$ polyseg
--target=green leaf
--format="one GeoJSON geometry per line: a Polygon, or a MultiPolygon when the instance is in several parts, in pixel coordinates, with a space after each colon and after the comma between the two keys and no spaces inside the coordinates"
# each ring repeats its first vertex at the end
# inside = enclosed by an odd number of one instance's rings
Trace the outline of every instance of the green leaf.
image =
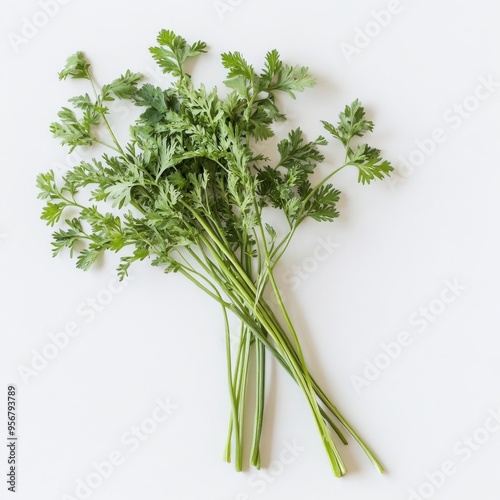
{"type": "Polygon", "coordinates": [[[266,231],[270,237],[269,244],[269,245],[272,249],[277,238],[277,234],[276,231],[270,224],[266,223],[265,222],[265,227],[266,231]]]}
{"type": "Polygon", "coordinates": [[[155,87],[149,83],[142,86],[137,92],[134,97],[136,104],[140,106],[148,106],[152,107],[161,112],[166,112],[168,109],[166,101],[166,94],[164,90],[158,87],[155,87]]]}
{"type": "Polygon", "coordinates": [[[318,147],[326,144],[324,137],[320,136],[313,142],[305,142],[302,130],[298,127],[290,132],[287,139],[283,139],[278,145],[278,151],[280,155],[280,160],[278,166],[284,167],[288,169],[299,164],[307,173],[312,173],[318,163],[321,163],[324,159],[324,155],[320,153],[318,147]]]}
{"type": "Polygon", "coordinates": [[[112,101],[115,97],[119,99],[131,99],[137,91],[137,85],[143,77],[141,73],[133,73],[127,70],[125,74],[116,79],[109,84],[103,86],[102,91],[102,97],[104,101],[112,101]]]}
{"type": "Polygon", "coordinates": [[[346,150],[346,155],[347,165],[352,165],[358,169],[358,182],[364,184],[368,184],[375,179],[382,179],[390,174],[393,169],[390,163],[382,158],[380,150],[371,147],[366,144],[359,145],[353,149],[350,144],[353,137],[362,136],[367,132],[371,132],[375,126],[372,121],[366,120],[365,115],[365,110],[357,98],[350,106],[346,106],[345,110],[339,114],[339,121],[337,127],[326,121],[322,121],[324,128],[337,139],[341,141],[346,150]]]}
{"type": "Polygon", "coordinates": [[[121,258],[120,263],[117,270],[119,279],[122,280],[128,276],[128,271],[132,263],[137,261],[141,261],[149,256],[149,251],[145,248],[139,247],[134,251],[133,255],[121,258]]]}
{"type": "Polygon", "coordinates": [[[66,64],[62,71],[59,74],[59,79],[62,80],[67,78],[68,76],[74,79],[86,79],[90,80],[90,75],[89,71],[90,63],[87,62],[83,53],[84,52],[79,51],[72,55],[67,59],[66,64]]]}
{"type": "Polygon", "coordinates": [[[349,151],[349,164],[354,166],[359,170],[358,181],[363,184],[368,184],[375,179],[382,179],[390,174],[394,170],[390,162],[382,159],[380,150],[370,147],[366,144],[358,146],[354,151],[349,151]]]}
{"type": "Polygon", "coordinates": [[[63,179],[65,188],[71,193],[75,194],[79,188],[84,187],[90,184],[98,184],[102,181],[103,169],[102,163],[94,159],[91,163],[83,161],[79,164],[75,166],[67,172],[63,179]]]}
{"type": "Polygon", "coordinates": [[[102,252],[102,250],[97,248],[89,248],[81,251],[78,256],[76,267],[86,271],[94,264],[99,256],[102,252]]]}
{"type": "Polygon", "coordinates": [[[53,240],[52,244],[53,250],[53,256],[55,256],[64,248],[70,248],[70,257],[72,257],[76,246],[81,242],[84,236],[82,227],[79,219],[75,218],[64,222],[70,227],[67,230],[61,229],[53,233],[53,240]]]}
{"type": "Polygon", "coordinates": [[[302,202],[300,198],[296,197],[288,198],[283,208],[288,221],[293,221],[298,214],[302,206],[302,202]]]}
{"type": "Polygon", "coordinates": [[[85,110],[82,120],[77,118],[74,111],[64,106],[58,114],[58,116],[62,121],[51,123],[50,130],[54,137],[60,139],[63,145],[70,145],[70,153],[78,146],[89,146],[96,140],[92,133],[92,126],[98,124],[100,118],[97,112],[93,111],[85,110]]]}
{"type": "Polygon", "coordinates": [[[316,83],[316,81],[309,73],[307,67],[283,65],[283,67],[277,72],[275,83],[271,83],[268,88],[269,91],[283,91],[295,99],[296,97],[295,93],[304,91],[307,88],[313,87],[316,83]]]}
{"type": "Polygon", "coordinates": [[[365,119],[365,111],[360,101],[357,99],[350,105],[346,106],[344,112],[339,113],[339,122],[337,127],[334,127],[330,122],[322,121],[324,128],[335,137],[341,141],[344,146],[348,146],[352,138],[356,136],[363,136],[367,131],[372,131],[374,126],[373,122],[365,119]]]}
{"type": "Polygon", "coordinates": [[[336,209],[336,205],[340,198],[340,191],[336,189],[330,184],[326,184],[317,189],[311,198],[304,215],[312,218],[318,221],[331,221],[339,216],[339,213],[336,209]]]}
{"type": "Polygon", "coordinates": [[[135,183],[128,181],[122,181],[107,187],[104,191],[109,198],[112,202],[112,206],[120,208],[131,203],[131,190],[135,183]]]}
{"type": "Polygon", "coordinates": [[[45,173],[41,173],[37,176],[36,183],[37,187],[39,190],[38,199],[55,199],[59,198],[59,190],[56,183],[54,171],[51,170],[45,173]]]}
{"type": "Polygon", "coordinates": [[[163,30],[158,34],[157,41],[160,47],[151,47],[149,50],[153,57],[164,73],[170,73],[176,77],[180,77],[184,75],[184,65],[187,60],[200,54],[206,52],[206,43],[201,41],[196,42],[192,45],[188,44],[185,39],[177,35],[172,30],[163,30]]]}
{"type": "Polygon", "coordinates": [[[175,188],[175,186],[167,181],[165,181],[160,187],[159,193],[155,203],[155,208],[168,214],[172,214],[174,212],[174,208],[178,201],[181,196],[181,194],[179,190],[175,188]]]}
{"type": "Polygon", "coordinates": [[[46,221],[47,225],[54,226],[54,224],[60,220],[63,211],[67,205],[66,203],[58,203],[48,202],[43,209],[41,219],[46,221]]]}
{"type": "Polygon", "coordinates": [[[283,67],[283,63],[281,62],[279,53],[275,48],[266,54],[265,61],[265,67],[261,75],[261,77],[265,83],[265,84],[270,85],[278,73],[280,73],[283,67]]]}
{"type": "Polygon", "coordinates": [[[266,140],[274,136],[274,133],[269,124],[261,121],[252,116],[248,123],[248,127],[250,135],[258,141],[266,140]]]}
{"type": "Polygon", "coordinates": [[[92,111],[96,109],[96,105],[94,101],[92,101],[92,100],[88,94],[84,94],[86,95],[77,96],[69,99],[70,100],[67,101],[72,103],[74,107],[87,111],[92,111]]]}
{"type": "Polygon", "coordinates": [[[255,76],[255,72],[253,66],[249,65],[243,57],[240,52],[228,52],[221,55],[223,66],[230,71],[228,71],[228,78],[232,78],[240,76],[252,81],[255,76]]]}
{"type": "Polygon", "coordinates": [[[240,75],[224,80],[224,84],[228,87],[236,90],[239,95],[244,98],[249,99],[249,92],[250,86],[248,82],[247,78],[241,75],[240,75]]]}
{"type": "Polygon", "coordinates": [[[203,53],[207,53],[207,45],[206,43],[201,41],[197,41],[189,47],[188,57],[194,57],[203,53]]]}

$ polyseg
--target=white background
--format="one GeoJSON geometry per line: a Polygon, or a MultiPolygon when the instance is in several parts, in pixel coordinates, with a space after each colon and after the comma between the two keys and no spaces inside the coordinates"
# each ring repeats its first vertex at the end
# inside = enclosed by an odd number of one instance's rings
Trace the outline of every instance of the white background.
{"type": "MultiPolygon", "coordinates": [[[[479,102],[473,98],[481,78],[500,83],[499,2],[454,0],[403,2],[384,28],[374,23],[374,12],[394,6],[394,2],[221,0],[68,1],[42,27],[30,32],[25,22],[44,20],[39,2],[4,0],[0,8],[2,75],[0,82],[2,133],[0,217],[1,315],[1,436],[5,436],[7,384],[18,386],[19,472],[17,498],[44,500],[74,497],[78,479],[84,480],[113,452],[121,452],[125,460],[89,497],[96,500],[171,499],[245,500],[321,498],[407,500],[413,488],[424,498],[463,500],[499,498],[500,433],[481,431],[491,411],[499,409],[500,343],[498,332],[500,173],[498,158],[499,83],[479,102]],[[343,479],[334,479],[303,395],[274,363],[270,368],[263,454],[270,471],[237,473],[222,460],[229,411],[220,309],[179,276],[167,276],[143,263],[132,268],[132,280],[93,318],[83,314],[92,298],[106,298],[117,260],[112,256],[87,273],[77,270],[67,254],[51,259],[50,230],[39,219],[42,203],[36,199],[35,175],[50,168],[66,169],[66,151],[51,137],[47,127],[67,98],[83,90],[78,81],[57,82],[57,73],[70,53],[84,50],[101,84],[127,70],[149,72],[152,83],[158,83],[147,49],[161,28],[171,28],[191,41],[203,39],[211,50],[195,67],[194,79],[216,85],[225,75],[219,63],[219,53],[238,49],[259,66],[267,50],[276,47],[288,63],[309,65],[319,84],[294,101],[282,100],[293,126],[300,125],[312,139],[321,130],[319,119],[333,121],[344,105],[359,96],[377,127],[369,139],[399,168],[396,181],[357,186],[355,172],[345,172],[335,181],[342,191],[341,218],[333,224],[308,223],[299,233],[278,274],[314,373],[385,464],[388,473],[380,476],[354,443],[342,451],[350,472],[343,479]],[[160,397],[178,407],[134,452],[122,442],[123,435],[152,415],[160,397]],[[23,378],[20,372],[70,323],[76,323],[82,332],[45,367],[23,378]],[[413,341],[382,371],[356,390],[368,362],[384,363],[382,344],[393,342],[405,330],[413,341]],[[450,305],[439,301],[447,279],[464,288],[450,305]],[[313,256],[321,240],[339,244],[329,259],[317,262],[313,256]],[[279,461],[287,442],[299,448],[293,460],[279,461]],[[449,460],[454,473],[444,479],[434,472],[449,460]],[[442,129],[445,139],[435,147],[428,140],[436,129],[442,129]],[[468,106],[468,118],[458,118],[456,104],[468,106]],[[430,155],[418,154],[416,141],[425,141],[430,155]],[[428,473],[441,483],[439,489],[426,484],[428,473]],[[436,314],[422,319],[429,304],[436,314]],[[413,153],[413,171],[404,161],[413,153]],[[367,28],[371,36],[367,42],[360,33],[367,28]]],[[[0,498],[7,498],[5,447],[2,443],[0,498]]],[[[323,169],[325,173],[338,159],[333,149],[323,169]]],[[[121,108],[123,122],[133,119],[121,108]]]]}

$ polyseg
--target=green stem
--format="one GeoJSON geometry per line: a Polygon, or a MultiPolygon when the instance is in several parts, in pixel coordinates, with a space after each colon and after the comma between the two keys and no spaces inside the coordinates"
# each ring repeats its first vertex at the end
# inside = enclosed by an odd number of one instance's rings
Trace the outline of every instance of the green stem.
{"type": "MultiPolygon", "coordinates": [[[[318,419],[322,412],[318,410],[314,396],[318,396],[360,444],[369,457],[379,470],[383,470],[381,464],[371,451],[362,441],[350,425],[345,426],[346,421],[328,399],[311,378],[313,385],[313,396],[304,377],[304,373],[300,366],[300,360],[295,350],[291,348],[287,337],[273,316],[267,313],[268,307],[262,308],[263,301],[259,301],[259,306],[255,312],[256,319],[260,322],[266,331],[270,333],[279,350],[284,356],[283,360],[289,368],[292,376],[304,391],[310,406],[320,426],[322,421],[318,419]]],[[[209,227],[208,233],[215,246],[214,248],[206,237],[201,237],[202,241],[212,253],[221,271],[237,293],[251,309],[254,303],[251,297],[255,295],[255,289],[247,275],[242,276],[242,270],[231,253],[216,237],[209,227]],[[236,274],[228,270],[225,262],[218,253],[218,249],[234,267],[236,274]],[[247,287],[254,292],[249,294],[247,287]],[[238,279],[241,275],[242,280],[238,279]]],[[[335,451],[331,447],[322,428],[321,433],[335,473],[342,474],[342,468],[335,457],[335,451]]],[[[202,226],[207,229],[200,216],[196,214],[195,216],[202,226]]],[[[265,339],[260,337],[261,341],[265,339]]]]}
{"type": "MultiPolygon", "coordinates": [[[[118,152],[124,157],[126,157],[125,153],[118,141],[107,119],[106,114],[102,111],[99,112],[102,117],[104,123],[118,152]]],[[[99,95],[97,91],[95,83],[91,75],[89,73],[89,79],[91,83],[94,94],[97,101],[99,102],[99,95]]]]}
{"type": "MultiPolygon", "coordinates": [[[[244,312],[245,307],[238,297],[231,290],[226,288],[226,285],[217,274],[212,275],[212,279],[219,284],[232,303],[228,303],[212,293],[198,280],[189,275],[182,266],[180,272],[190,279],[193,283],[222,305],[233,312],[243,322],[244,322],[263,346],[270,351],[291,377],[298,383],[296,376],[283,356],[269,341],[267,334],[257,322],[249,314],[244,312]]],[[[329,424],[339,437],[344,444],[348,443],[339,428],[334,424],[324,410],[320,408],[321,413],[323,417],[329,424]]],[[[335,408],[323,393],[317,394],[325,405],[335,408]]],[[[195,271],[190,266],[189,271],[194,273],[202,278],[210,284],[213,284],[208,278],[195,271]]],[[[205,270],[206,272],[211,273],[210,268],[205,265],[199,258],[195,258],[205,270]]],[[[319,393],[319,386],[311,376],[313,384],[319,393]]],[[[292,353],[293,351],[293,345],[289,344],[292,353]]],[[[339,416],[338,410],[335,410],[339,416]]]]}
{"type": "Polygon", "coordinates": [[[232,418],[235,424],[234,426],[235,438],[235,464],[237,472],[242,470],[242,464],[243,456],[241,427],[240,424],[241,414],[238,410],[238,403],[234,390],[232,380],[231,344],[231,340],[230,331],[226,308],[222,307],[223,311],[226,339],[227,372],[231,406],[232,418]]]}
{"type": "Polygon", "coordinates": [[[264,412],[265,396],[265,347],[263,343],[259,341],[256,346],[256,401],[255,418],[254,435],[251,456],[251,463],[259,470],[261,466],[260,453],[260,442],[262,433],[264,412]]]}
{"type": "MultiPolygon", "coordinates": [[[[345,467],[332,440],[330,435],[327,430],[317,404],[316,395],[312,388],[310,380],[308,382],[308,371],[304,369],[290,352],[283,340],[284,335],[278,325],[274,324],[258,308],[255,312],[258,320],[271,335],[278,347],[283,353],[293,372],[296,376],[296,379],[304,393],[314,417],[331,463],[336,477],[345,474],[345,467]]],[[[251,297],[238,280],[234,280],[234,285],[248,304],[251,305],[252,301],[251,297]]],[[[231,274],[222,260],[218,255],[216,251],[212,251],[214,256],[218,262],[219,266],[224,270],[228,279],[231,280],[231,274]]],[[[222,245],[213,242],[223,251],[222,245]]],[[[205,240],[206,245],[211,243],[205,240]]]]}
{"type": "Polygon", "coordinates": [[[279,306],[288,328],[292,335],[295,344],[299,362],[302,368],[306,387],[311,409],[327,452],[329,456],[335,475],[340,476],[346,472],[346,468],[339,453],[326,428],[324,420],[321,415],[317,401],[314,393],[310,376],[298,337],[279,290],[271,267],[270,256],[262,223],[260,210],[254,198],[254,206],[258,216],[258,225],[261,233],[262,243],[265,255],[267,271],[274,293],[278,301],[279,306]]]}

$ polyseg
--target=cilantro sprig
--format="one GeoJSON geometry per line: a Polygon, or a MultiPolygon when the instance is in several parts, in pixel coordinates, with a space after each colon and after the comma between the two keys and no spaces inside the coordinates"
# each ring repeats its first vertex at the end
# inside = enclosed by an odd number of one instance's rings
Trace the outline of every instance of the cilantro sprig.
{"type": "Polygon", "coordinates": [[[170,30],[162,30],[150,52],[161,69],[173,78],[167,89],[141,83],[142,75],[128,71],[100,89],[91,73],[91,65],[81,51],[71,56],[58,77],[89,81],[89,93],[70,99],[70,107],[63,107],[51,128],[52,134],[71,150],[100,143],[110,150],[99,158],[82,162],[57,180],[53,171],[38,175],[39,197],[46,201],[41,217],[49,225],[63,224],[53,234],[53,255],[66,249],[77,258],[77,267],[87,270],[107,251],[122,253],[117,275],[123,279],[134,262],[147,259],[164,271],[182,274],[221,305],[227,346],[227,370],[231,412],[225,460],[234,459],[237,471],[243,468],[246,405],[250,373],[256,373],[251,465],[261,467],[260,445],[264,417],[266,352],[272,355],[302,390],[336,476],[347,472],[333,435],[346,445],[345,431],[351,435],[381,472],[383,466],[327,396],[309,370],[298,337],[273,273],[298,228],[307,219],[331,222],[339,216],[337,207],[341,194],[330,181],[341,170],[349,166],[358,170],[358,181],[365,184],[388,176],[393,169],[378,150],[358,140],[374,128],[358,99],[344,108],[336,125],[323,121],[324,130],[345,148],[345,159],[319,182],[312,183],[317,166],[325,160],[322,150],[329,143],[323,135],[309,141],[300,127],[290,131],[277,145],[278,160],[274,163],[255,151],[255,143],[273,137],[273,123],[287,120],[276,102],[280,92],[293,97],[316,83],[306,67],[286,65],[276,50],[266,53],[263,70],[257,72],[239,52],[222,53],[222,63],[228,73],[224,83],[230,90],[226,98],[202,86],[196,87],[186,69],[187,61],[207,51],[205,42],[190,43],[170,30]],[[121,145],[108,122],[109,101],[126,99],[143,110],[131,127],[129,143],[121,145]],[[266,206],[281,210],[286,226],[284,234],[269,223],[266,206]],[[230,313],[240,319],[239,346],[234,350],[231,344],[230,313]],[[278,307],[276,311],[263,299],[266,288],[274,293],[278,307]]]}

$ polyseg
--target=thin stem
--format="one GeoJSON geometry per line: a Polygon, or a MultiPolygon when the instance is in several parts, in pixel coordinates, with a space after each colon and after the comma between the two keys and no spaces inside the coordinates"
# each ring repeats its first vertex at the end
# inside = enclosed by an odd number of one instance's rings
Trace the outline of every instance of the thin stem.
{"type": "MultiPolygon", "coordinates": [[[[230,440],[233,429],[232,421],[234,422],[235,444],[235,465],[238,472],[242,470],[242,463],[243,453],[241,439],[241,433],[239,421],[240,419],[240,411],[238,411],[237,402],[233,385],[232,372],[231,349],[231,341],[230,328],[227,313],[227,305],[222,298],[216,287],[212,285],[214,293],[210,292],[204,285],[190,274],[184,265],[181,264],[180,272],[200,288],[214,298],[218,297],[222,307],[224,322],[226,345],[227,367],[227,372],[231,406],[231,419],[230,434],[225,451],[225,458],[228,463],[231,459],[231,445],[230,440]]],[[[199,274],[193,269],[193,274],[199,274]]]]}
{"type": "MultiPolygon", "coordinates": [[[[271,334],[278,346],[285,356],[297,378],[298,383],[304,392],[309,403],[310,408],[313,414],[334,471],[335,475],[339,476],[345,474],[345,467],[331,438],[324,425],[324,421],[319,410],[315,396],[311,383],[308,379],[309,374],[300,364],[290,352],[283,340],[283,335],[277,325],[261,314],[260,308],[256,311],[256,317],[271,334]]],[[[252,299],[237,280],[234,283],[236,287],[244,296],[247,303],[252,304],[252,299]]],[[[227,269],[224,262],[218,256],[216,251],[214,255],[222,269],[227,269]]],[[[222,245],[216,245],[220,248],[222,245]]]]}
{"type": "Polygon", "coordinates": [[[347,162],[329,174],[316,185],[309,193],[303,201],[302,208],[297,217],[297,221],[296,225],[298,226],[304,219],[304,217],[301,218],[303,210],[307,203],[316,192],[337,173],[349,165],[349,163],[347,162]]]}
{"type": "MultiPolygon", "coordinates": [[[[314,415],[336,475],[342,475],[346,469],[337,457],[338,453],[334,445],[328,438],[329,434],[324,429],[323,420],[315,399],[315,395],[322,396],[321,398],[335,416],[340,415],[323,393],[318,394],[319,387],[313,387],[312,393],[308,385],[297,354],[290,346],[285,335],[276,320],[266,312],[267,306],[263,311],[260,305],[254,313],[256,318],[269,333],[277,345],[280,352],[285,356],[284,361],[288,365],[293,377],[302,388],[310,405],[314,415]]],[[[225,277],[234,287],[239,296],[251,307],[254,303],[248,290],[252,290],[255,297],[255,290],[249,278],[244,273],[232,254],[217,238],[215,234],[204,224],[202,219],[194,210],[189,209],[208,233],[215,246],[204,236],[200,237],[216,260],[220,270],[225,277]],[[217,251],[222,253],[236,269],[236,275],[227,268],[226,264],[217,251]],[[243,281],[236,280],[236,276],[240,276],[243,281]]],[[[378,468],[381,470],[380,463],[364,443],[362,447],[378,468]]],[[[353,437],[358,440],[357,434],[353,431],[353,437]]],[[[351,433],[352,428],[346,427],[351,433]]]]}
{"type": "Polygon", "coordinates": [[[242,467],[243,453],[241,439],[241,429],[240,424],[241,414],[238,410],[237,402],[233,386],[232,379],[231,343],[230,328],[226,308],[222,307],[223,312],[226,337],[227,374],[228,378],[228,384],[231,404],[232,418],[235,424],[234,426],[235,438],[235,465],[237,471],[241,471],[242,467]]]}
{"type": "Polygon", "coordinates": [[[339,476],[344,474],[346,470],[345,466],[332,439],[325,426],[325,422],[321,416],[316,398],[312,394],[314,393],[310,376],[298,337],[282,298],[272,271],[269,252],[266,241],[264,229],[262,225],[261,216],[258,204],[254,197],[254,207],[258,214],[258,224],[261,234],[266,262],[267,273],[271,283],[280,308],[286,323],[293,337],[301,367],[303,371],[304,379],[310,406],[330,459],[335,475],[339,476]]]}
{"type": "Polygon", "coordinates": [[[260,440],[262,435],[265,397],[265,347],[262,342],[258,341],[256,345],[256,401],[255,418],[254,435],[251,456],[251,463],[259,470],[261,466],[260,453],[260,440]]]}
{"type": "Polygon", "coordinates": [[[116,152],[121,153],[116,147],[103,141],[96,138],[94,138],[94,142],[95,142],[112,150],[116,152]]]}
{"type": "MultiPolygon", "coordinates": [[[[105,125],[110,135],[113,142],[116,146],[117,151],[124,157],[126,156],[124,151],[118,141],[107,119],[106,115],[103,111],[99,111],[102,117],[105,125]]],[[[99,101],[99,95],[97,91],[95,83],[91,75],[89,73],[89,79],[91,83],[94,94],[97,101],[99,101]]]]}
{"type": "MultiPolygon", "coordinates": [[[[225,289],[225,285],[220,280],[219,276],[213,276],[214,280],[224,289],[224,293],[231,299],[232,303],[225,302],[208,290],[200,281],[195,279],[185,271],[185,266],[182,266],[179,271],[183,274],[206,293],[237,315],[237,317],[247,325],[262,345],[266,347],[273,355],[294,380],[298,383],[295,375],[283,355],[268,341],[267,334],[248,314],[244,312],[242,303],[240,303],[239,298],[232,293],[229,289],[225,289]]],[[[320,389],[314,378],[311,377],[314,386],[324,404],[334,409],[335,414],[340,416],[345,423],[345,421],[336,408],[332,405],[328,399],[320,389]]],[[[339,437],[344,444],[348,443],[338,428],[329,418],[322,408],[320,410],[322,415],[339,437]]],[[[210,283],[209,279],[193,270],[192,272],[196,273],[210,283]]],[[[290,347],[292,353],[294,348],[290,347]]]]}

